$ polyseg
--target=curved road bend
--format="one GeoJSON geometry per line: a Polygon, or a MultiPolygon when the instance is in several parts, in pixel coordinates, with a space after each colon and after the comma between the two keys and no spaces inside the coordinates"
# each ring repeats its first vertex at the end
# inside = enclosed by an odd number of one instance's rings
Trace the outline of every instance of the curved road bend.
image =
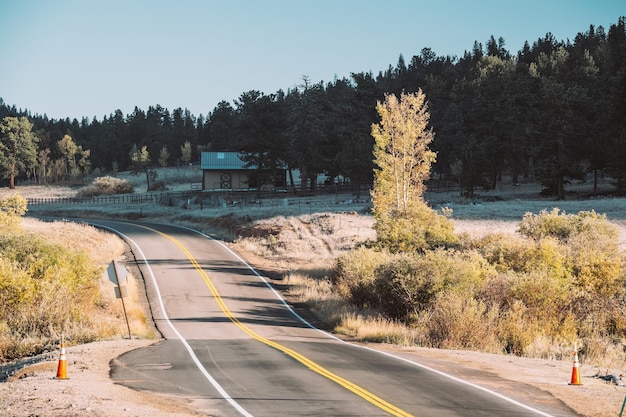
{"type": "Polygon", "coordinates": [[[293,312],[270,286],[240,258],[221,243],[187,229],[172,226],[98,220],[89,222],[119,233],[130,243],[146,281],[148,296],[156,323],[166,340],[125,354],[116,359],[111,373],[114,381],[134,389],[187,398],[191,407],[200,413],[213,416],[476,416],[575,416],[574,412],[548,395],[539,403],[523,404],[495,392],[472,385],[417,363],[373,350],[348,344],[312,327],[293,312]]]}

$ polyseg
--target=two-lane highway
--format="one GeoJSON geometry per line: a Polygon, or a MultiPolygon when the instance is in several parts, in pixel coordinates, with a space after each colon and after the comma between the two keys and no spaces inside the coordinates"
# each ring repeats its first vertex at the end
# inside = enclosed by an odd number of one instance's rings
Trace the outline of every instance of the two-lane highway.
{"type": "Polygon", "coordinates": [[[537,416],[572,416],[577,415],[556,400],[546,404],[524,404],[484,388],[478,387],[414,362],[346,343],[313,327],[293,311],[267,282],[224,244],[188,229],[170,226],[107,221],[93,221],[89,223],[117,232],[129,242],[145,279],[148,296],[156,323],[166,340],[121,356],[113,362],[112,373],[113,380],[131,388],[187,398],[194,409],[203,414],[217,416],[537,416]]]}

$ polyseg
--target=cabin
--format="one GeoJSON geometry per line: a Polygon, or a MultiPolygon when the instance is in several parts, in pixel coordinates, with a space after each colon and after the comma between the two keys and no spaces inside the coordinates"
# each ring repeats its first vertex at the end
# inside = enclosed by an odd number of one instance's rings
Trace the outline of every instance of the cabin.
{"type": "Polygon", "coordinates": [[[271,172],[265,170],[261,171],[254,165],[248,166],[247,162],[243,160],[241,154],[237,152],[201,152],[202,190],[237,190],[237,191],[262,189],[272,189],[275,187],[285,187],[286,183],[286,168],[280,168],[276,169],[271,172]]]}

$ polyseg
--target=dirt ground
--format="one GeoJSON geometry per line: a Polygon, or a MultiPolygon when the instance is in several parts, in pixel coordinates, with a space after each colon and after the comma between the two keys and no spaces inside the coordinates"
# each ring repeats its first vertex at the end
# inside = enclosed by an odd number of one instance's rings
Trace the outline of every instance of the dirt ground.
{"type": "Polygon", "coordinates": [[[66,366],[68,379],[62,380],[56,378],[59,360],[45,362],[24,368],[4,383],[0,383],[0,414],[7,417],[97,417],[128,416],[143,417],[166,416],[176,417],[198,415],[185,408],[184,401],[160,396],[154,396],[135,391],[113,383],[109,376],[110,362],[122,353],[154,343],[155,340],[125,340],[106,341],[71,347],[66,349],[66,366]]]}

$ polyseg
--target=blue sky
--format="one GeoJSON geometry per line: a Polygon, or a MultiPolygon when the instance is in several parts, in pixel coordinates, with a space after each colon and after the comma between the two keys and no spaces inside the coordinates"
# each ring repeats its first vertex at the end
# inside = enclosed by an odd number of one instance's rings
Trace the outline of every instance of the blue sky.
{"type": "Polygon", "coordinates": [[[462,56],[465,50],[470,50],[475,40],[484,44],[491,35],[504,37],[508,51],[516,53],[527,39],[531,43],[551,31],[558,40],[573,39],[577,33],[586,31],[590,24],[607,28],[626,13],[626,2],[622,0],[530,0],[511,2],[504,0],[432,0],[309,0],[220,0],[137,1],[133,0],[0,0],[0,96],[8,104],[53,118],[102,118],[119,108],[126,116],[137,106],[144,110],[157,103],[171,111],[178,107],[189,109],[194,115],[207,114],[222,100],[233,102],[244,92],[255,89],[267,94],[301,85],[303,75],[315,83],[349,76],[353,72],[371,71],[375,74],[391,65],[395,66],[401,53],[407,63],[425,47],[430,47],[438,55],[462,56]]]}

